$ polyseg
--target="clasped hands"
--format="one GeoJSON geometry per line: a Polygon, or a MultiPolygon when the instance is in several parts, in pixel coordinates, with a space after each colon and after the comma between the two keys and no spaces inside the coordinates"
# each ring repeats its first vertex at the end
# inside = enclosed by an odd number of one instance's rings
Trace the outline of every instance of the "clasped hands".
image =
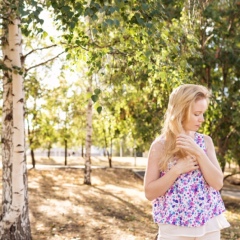
{"type": "Polygon", "coordinates": [[[185,157],[177,160],[175,167],[179,175],[180,174],[187,173],[195,170],[199,168],[197,157],[199,155],[199,151],[201,151],[201,148],[194,142],[193,138],[188,135],[184,134],[181,134],[177,136],[176,141],[176,147],[179,149],[183,150],[189,154],[185,157]]]}

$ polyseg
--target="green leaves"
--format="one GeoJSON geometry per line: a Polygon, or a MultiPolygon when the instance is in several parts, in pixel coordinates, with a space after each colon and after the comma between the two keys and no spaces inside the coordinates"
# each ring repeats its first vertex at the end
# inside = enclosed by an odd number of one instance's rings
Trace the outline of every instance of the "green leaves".
{"type": "Polygon", "coordinates": [[[44,22],[44,20],[39,17],[43,10],[43,7],[38,1],[32,0],[30,2],[28,1],[22,2],[22,3],[19,7],[19,15],[21,19],[22,23],[21,30],[22,28],[22,32],[25,36],[34,35],[44,32],[41,26],[44,22]]]}
{"type": "Polygon", "coordinates": [[[95,88],[94,93],[91,97],[91,99],[94,101],[92,102],[97,102],[99,98],[99,93],[100,95],[101,91],[100,89],[96,89],[95,88]]]}
{"type": "Polygon", "coordinates": [[[23,75],[24,71],[25,70],[21,67],[15,66],[12,67],[14,73],[17,74],[23,75]]]}
{"type": "Polygon", "coordinates": [[[98,98],[98,95],[95,94],[91,96],[91,99],[94,101],[92,102],[97,102],[98,98]]]}
{"type": "Polygon", "coordinates": [[[72,30],[77,26],[79,22],[79,18],[83,13],[83,3],[80,1],[58,1],[52,0],[48,2],[48,6],[51,7],[53,7],[54,13],[54,17],[55,19],[60,21],[58,24],[59,29],[66,30],[72,30]]]}
{"type": "Polygon", "coordinates": [[[1,60],[0,63],[0,68],[2,71],[6,71],[7,70],[11,71],[11,69],[6,66],[1,60]]]}

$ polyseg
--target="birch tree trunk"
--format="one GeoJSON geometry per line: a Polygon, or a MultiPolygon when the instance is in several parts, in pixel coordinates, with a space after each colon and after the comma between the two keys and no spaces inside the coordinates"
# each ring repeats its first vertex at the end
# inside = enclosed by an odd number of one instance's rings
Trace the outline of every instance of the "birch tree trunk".
{"type": "MultiPolygon", "coordinates": [[[[2,151],[3,173],[2,179],[3,183],[2,206],[2,213],[0,225],[0,236],[2,240],[19,240],[23,239],[26,240],[31,239],[31,233],[28,212],[27,181],[27,174],[25,156],[24,118],[24,96],[22,71],[23,67],[21,62],[22,50],[22,39],[20,27],[21,22],[14,11],[13,7],[6,3],[5,7],[9,6],[9,9],[6,9],[7,20],[4,21],[4,26],[2,39],[3,61],[5,68],[3,75],[3,109],[2,120],[3,124],[2,135],[2,151]]],[[[18,5],[18,0],[13,3],[18,5]]]]}
{"type": "MultiPolygon", "coordinates": [[[[84,184],[91,185],[91,154],[92,136],[92,99],[90,98],[88,102],[87,109],[87,116],[86,135],[86,145],[85,143],[86,148],[85,163],[84,180],[84,184]]],[[[92,93],[92,78],[90,78],[89,81],[89,86],[87,91],[88,93],[92,93]]]]}

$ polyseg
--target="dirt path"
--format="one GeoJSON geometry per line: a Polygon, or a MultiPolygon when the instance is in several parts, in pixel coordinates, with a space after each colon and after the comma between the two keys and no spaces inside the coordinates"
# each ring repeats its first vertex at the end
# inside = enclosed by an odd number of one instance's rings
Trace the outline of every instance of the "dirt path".
{"type": "MultiPolygon", "coordinates": [[[[86,240],[153,240],[157,231],[157,226],[153,223],[151,213],[151,203],[145,199],[143,192],[143,187],[142,180],[135,175],[130,169],[116,169],[103,168],[92,170],[92,186],[83,185],[83,169],[77,169],[29,170],[29,203],[33,240],[38,240],[42,239],[51,240],[75,240],[79,239],[86,240]]],[[[222,233],[222,240],[240,240],[240,202],[224,196],[224,201],[227,209],[226,216],[231,224],[231,228],[225,229],[222,233]]]]}
{"type": "MultiPolygon", "coordinates": [[[[126,163],[119,161],[119,168],[110,169],[106,167],[106,162],[104,162],[92,170],[92,186],[83,185],[84,170],[79,166],[75,168],[57,168],[57,165],[28,170],[29,192],[29,203],[30,217],[33,240],[102,240],[153,240],[157,231],[157,226],[153,223],[151,213],[151,203],[145,199],[143,191],[143,181],[131,171],[132,161],[125,169],[126,163]]],[[[240,240],[240,201],[224,196],[223,198],[227,209],[226,216],[231,224],[231,227],[223,231],[221,240],[240,240]]],[[[138,165],[138,169],[145,169],[138,165]]]]}
{"type": "Polygon", "coordinates": [[[142,190],[142,181],[133,174],[130,170],[122,169],[94,169],[92,173],[92,186],[83,185],[83,171],[80,169],[57,169],[53,170],[29,170],[29,204],[32,228],[33,240],[46,239],[52,239],[56,240],[65,239],[105,239],[121,240],[140,239],[153,239],[157,230],[156,225],[152,223],[151,210],[150,204],[145,198],[142,190]]]}

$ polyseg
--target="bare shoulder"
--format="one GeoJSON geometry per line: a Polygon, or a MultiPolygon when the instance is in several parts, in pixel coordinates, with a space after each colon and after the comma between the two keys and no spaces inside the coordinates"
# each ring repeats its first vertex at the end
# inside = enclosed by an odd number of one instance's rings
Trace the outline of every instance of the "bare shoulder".
{"type": "Polygon", "coordinates": [[[158,151],[162,151],[164,147],[165,141],[165,139],[161,136],[157,137],[152,143],[151,146],[151,150],[158,151]]]}
{"type": "Polygon", "coordinates": [[[206,148],[208,149],[214,147],[213,141],[211,137],[207,135],[203,134],[205,142],[206,148]]]}
{"type": "Polygon", "coordinates": [[[156,147],[157,148],[163,148],[164,146],[165,141],[163,137],[162,136],[158,136],[160,137],[155,138],[153,142],[152,141],[152,146],[156,147]]]}

